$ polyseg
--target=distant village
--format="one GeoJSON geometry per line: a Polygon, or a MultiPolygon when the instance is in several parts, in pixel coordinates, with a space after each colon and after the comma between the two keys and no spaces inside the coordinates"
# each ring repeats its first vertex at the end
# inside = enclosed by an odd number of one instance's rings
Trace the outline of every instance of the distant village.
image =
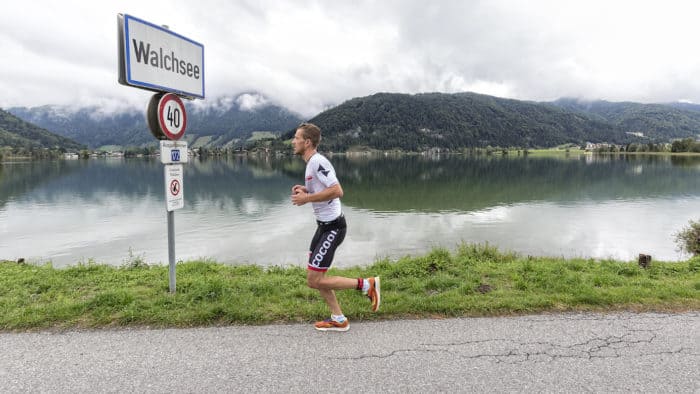
{"type": "MultiPolygon", "coordinates": [[[[680,140],[676,140],[671,143],[632,143],[628,144],[598,143],[587,142],[579,148],[588,153],[629,153],[662,152],[674,153],[685,152],[700,152],[700,142],[692,137],[680,140]]],[[[218,147],[210,148],[202,146],[188,148],[188,157],[220,156],[225,155],[269,154],[282,155],[291,154],[289,147],[281,143],[274,144],[265,144],[250,145],[246,147],[218,147]]],[[[67,152],[62,155],[66,159],[109,158],[152,157],[160,157],[160,150],[155,146],[138,148],[134,147],[125,149],[114,145],[113,150],[104,149],[92,151],[88,150],[83,150],[79,152],[67,152]]],[[[441,148],[434,148],[422,153],[432,153],[489,152],[495,152],[513,150],[523,150],[526,154],[529,149],[511,147],[511,148],[489,147],[485,148],[466,148],[459,150],[453,150],[441,148]]],[[[567,150],[577,147],[573,144],[566,144],[567,150]]],[[[378,152],[377,150],[369,149],[369,151],[378,152]]],[[[346,152],[350,153],[362,153],[360,152],[346,152]]]]}
{"type": "MultiPolygon", "coordinates": [[[[124,150],[115,149],[113,150],[83,150],[79,152],[67,152],[63,154],[64,159],[112,158],[156,157],[160,157],[160,150],[156,147],[146,147],[144,148],[132,148],[124,150]]],[[[187,149],[188,157],[215,156],[234,154],[239,155],[264,153],[268,154],[273,151],[270,147],[253,147],[248,149],[240,147],[236,148],[213,148],[199,147],[191,148],[187,149]]]]}

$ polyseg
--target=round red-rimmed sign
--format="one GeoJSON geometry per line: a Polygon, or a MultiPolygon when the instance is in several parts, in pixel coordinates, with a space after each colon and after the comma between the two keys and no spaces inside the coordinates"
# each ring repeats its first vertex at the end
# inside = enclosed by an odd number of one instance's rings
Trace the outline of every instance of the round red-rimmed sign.
{"type": "Polygon", "coordinates": [[[170,186],[170,191],[173,196],[177,196],[179,194],[180,190],[180,184],[179,180],[175,179],[171,181],[170,186]]]}
{"type": "Polygon", "coordinates": [[[158,122],[161,130],[169,140],[178,140],[184,135],[187,123],[187,118],[184,104],[180,98],[175,94],[171,93],[167,93],[160,98],[158,108],[158,122]]]}

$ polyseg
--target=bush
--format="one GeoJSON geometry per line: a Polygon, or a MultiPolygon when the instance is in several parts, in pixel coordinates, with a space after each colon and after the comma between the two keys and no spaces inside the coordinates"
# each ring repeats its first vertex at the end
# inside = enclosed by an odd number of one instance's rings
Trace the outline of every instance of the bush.
{"type": "Polygon", "coordinates": [[[689,220],[689,226],[675,234],[676,243],[679,245],[679,249],[686,252],[691,253],[695,256],[700,256],[700,221],[695,221],[689,220]]]}

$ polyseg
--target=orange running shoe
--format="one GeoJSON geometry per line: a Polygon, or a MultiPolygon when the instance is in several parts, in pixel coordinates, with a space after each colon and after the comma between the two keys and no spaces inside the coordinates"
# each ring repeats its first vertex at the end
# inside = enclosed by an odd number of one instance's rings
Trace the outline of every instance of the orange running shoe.
{"type": "Polygon", "coordinates": [[[329,318],[322,321],[317,322],[314,326],[316,330],[323,331],[345,331],[349,330],[349,322],[347,318],[341,323],[335,321],[329,318]]]}
{"type": "Polygon", "coordinates": [[[376,312],[379,308],[381,299],[380,294],[380,279],[377,275],[377,277],[369,278],[370,287],[367,293],[367,295],[371,301],[371,307],[373,312],[376,312]]]}

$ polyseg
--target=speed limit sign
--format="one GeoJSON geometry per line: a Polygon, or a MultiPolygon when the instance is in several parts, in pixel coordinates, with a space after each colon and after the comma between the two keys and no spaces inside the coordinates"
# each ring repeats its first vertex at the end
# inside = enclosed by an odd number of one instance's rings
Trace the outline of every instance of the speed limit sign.
{"type": "Polygon", "coordinates": [[[187,119],[184,105],[181,99],[176,95],[172,93],[167,93],[160,100],[158,108],[158,118],[161,129],[170,140],[178,140],[183,136],[186,128],[187,119]]]}
{"type": "Polygon", "coordinates": [[[148,123],[152,133],[157,139],[162,140],[166,139],[173,140],[178,140],[184,135],[187,124],[187,117],[184,105],[182,101],[176,94],[170,93],[160,93],[154,95],[150,100],[147,112],[148,123]]]}

